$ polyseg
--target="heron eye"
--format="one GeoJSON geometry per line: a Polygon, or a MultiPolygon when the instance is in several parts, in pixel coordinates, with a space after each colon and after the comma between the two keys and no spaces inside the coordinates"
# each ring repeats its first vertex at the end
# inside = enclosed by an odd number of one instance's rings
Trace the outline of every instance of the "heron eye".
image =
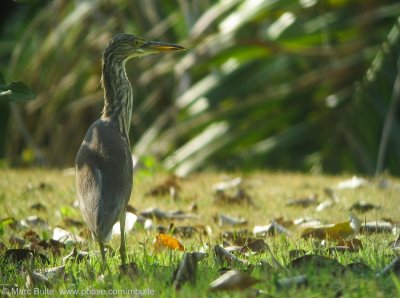
{"type": "Polygon", "coordinates": [[[135,45],[133,46],[139,46],[141,44],[140,40],[135,40],[133,44],[135,45]]]}

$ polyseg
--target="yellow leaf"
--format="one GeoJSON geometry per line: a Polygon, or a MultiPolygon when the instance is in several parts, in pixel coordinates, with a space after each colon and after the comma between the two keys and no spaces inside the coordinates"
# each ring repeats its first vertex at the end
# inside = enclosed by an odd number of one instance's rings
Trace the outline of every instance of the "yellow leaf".
{"type": "Polygon", "coordinates": [[[154,245],[154,250],[157,251],[161,251],[167,248],[169,249],[176,250],[184,251],[184,246],[176,239],[172,237],[165,234],[160,234],[156,236],[156,239],[154,245]]]}
{"type": "Polygon", "coordinates": [[[339,223],[332,225],[313,228],[308,228],[304,230],[301,236],[303,238],[307,238],[311,237],[316,238],[323,240],[323,239],[340,240],[347,238],[359,232],[360,226],[360,221],[356,215],[351,214],[348,222],[339,223]]]}

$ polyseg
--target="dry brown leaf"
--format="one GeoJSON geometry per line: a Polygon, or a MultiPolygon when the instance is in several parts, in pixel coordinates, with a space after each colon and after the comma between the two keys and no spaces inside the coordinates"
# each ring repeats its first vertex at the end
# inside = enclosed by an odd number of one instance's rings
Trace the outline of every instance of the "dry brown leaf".
{"type": "Polygon", "coordinates": [[[240,226],[245,225],[247,224],[247,220],[243,218],[238,218],[223,214],[218,214],[217,216],[218,224],[221,226],[227,225],[234,226],[240,226]]]}
{"type": "Polygon", "coordinates": [[[9,241],[10,245],[16,247],[21,248],[25,246],[26,242],[26,240],[21,237],[20,237],[16,235],[12,235],[11,237],[10,235],[9,241]]]}
{"type": "Polygon", "coordinates": [[[234,242],[236,242],[236,239],[248,239],[252,237],[253,236],[251,232],[246,229],[241,229],[243,230],[228,231],[224,231],[222,235],[223,239],[234,242]]]}
{"type": "Polygon", "coordinates": [[[248,261],[241,259],[229,252],[224,248],[222,246],[216,245],[214,248],[214,252],[218,261],[223,264],[225,263],[231,265],[235,264],[236,263],[246,264],[249,262],[248,261]]]}
{"type": "Polygon", "coordinates": [[[32,230],[29,230],[25,232],[23,236],[24,239],[34,245],[37,245],[41,240],[41,239],[38,233],[32,230]]]}
{"type": "Polygon", "coordinates": [[[243,203],[254,206],[253,199],[244,189],[240,188],[233,194],[228,194],[224,191],[220,190],[215,192],[214,198],[214,202],[218,204],[220,203],[229,204],[243,204],[243,203]]]}
{"type": "MultiPolygon", "coordinates": [[[[175,227],[172,227],[174,228],[170,229],[174,235],[178,235],[185,238],[189,238],[196,234],[200,232],[201,227],[189,226],[179,226],[175,227]]],[[[204,232],[204,227],[202,229],[204,232]]]]}
{"type": "Polygon", "coordinates": [[[146,209],[141,212],[140,215],[148,219],[156,219],[160,220],[169,219],[175,219],[179,220],[186,219],[199,219],[198,215],[192,214],[188,214],[180,210],[174,211],[169,212],[160,210],[161,209],[151,207],[151,208],[146,209]]]}
{"type": "Polygon", "coordinates": [[[32,259],[36,259],[39,261],[43,264],[49,264],[50,262],[49,260],[44,254],[38,253],[32,250],[28,249],[19,248],[17,249],[9,249],[4,252],[4,259],[12,262],[17,264],[27,260],[32,261],[34,260],[32,259]]]}
{"type": "Polygon", "coordinates": [[[181,262],[176,270],[175,270],[173,278],[173,285],[175,289],[179,290],[185,282],[189,282],[192,284],[194,284],[196,280],[197,263],[207,255],[206,253],[198,252],[194,252],[190,253],[185,253],[181,262]]]}
{"type": "Polygon", "coordinates": [[[237,270],[229,270],[212,282],[209,287],[209,291],[229,291],[244,290],[261,281],[260,280],[249,275],[241,271],[237,270]]]}
{"type": "Polygon", "coordinates": [[[48,241],[43,240],[38,243],[37,244],[37,245],[46,250],[50,250],[53,254],[58,255],[62,254],[61,253],[61,250],[65,248],[66,246],[64,243],[51,239],[48,241]]]}
{"type": "Polygon", "coordinates": [[[253,241],[249,241],[244,247],[249,249],[254,252],[259,253],[265,252],[270,250],[267,244],[264,240],[260,239],[254,239],[253,241]]]}
{"type": "Polygon", "coordinates": [[[158,236],[157,234],[153,247],[156,252],[162,251],[166,249],[184,251],[184,247],[177,239],[165,234],[159,234],[158,236]]]}
{"type": "Polygon", "coordinates": [[[37,211],[46,211],[47,209],[43,204],[39,202],[39,203],[32,204],[30,207],[30,209],[37,211]]]}
{"type": "Polygon", "coordinates": [[[160,184],[154,187],[145,194],[145,196],[161,196],[170,195],[173,199],[177,198],[179,191],[181,191],[181,187],[180,184],[181,180],[179,177],[172,175],[174,176],[170,176],[160,184]]]}
{"type": "Polygon", "coordinates": [[[382,208],[381,206],[375,205],[374,204],[363,201],[359,201],[355,203],[350,207],[350,211],[355,210],[355,211],[364,212],[362,213],[372,210],[377,210],[382,208]]]}
{"type": "Polygon", "coordinates": [[[296,206],[305,208],[310,206],[318,204],[318,195],[316,194],[311,195],[311,196],[303,198],[295,198],[289,199],[289,200],[286,204],[286,206],[296,206]]]}
{"type": "Polygon", "coordinates": [[[75,247],[69,254],[62,258],[63,262],[63,263],[70,262],[81,262],[87,260],[89,260],[89,253],[85,251],[78,251],[75,247]]]}
{"type": "Polygon", "coordinates": [[[72,227],[82,228],[84,225],[82,221],[73,219],[74,218],[65,217],[67,218],[63,218],[63,221],[66,226],[69,227],[74,226],[72,227]]]}

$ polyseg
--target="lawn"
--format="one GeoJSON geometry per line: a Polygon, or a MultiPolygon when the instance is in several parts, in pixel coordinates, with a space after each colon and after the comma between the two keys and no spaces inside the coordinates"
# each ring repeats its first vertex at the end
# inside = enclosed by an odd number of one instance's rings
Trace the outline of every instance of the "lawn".
{"type": "Polygon", "coordinates": [[[183,179],[175,179],[153,170],[138,170],[128,210],[139,217],[127,235],[129,265],[121,269],[118,249],[120,236],[114,235],[107,252],[108,268],[102,268],[98,246],[91,238],[82,221],[76,202],[74,170],[17,170],[1,169],[0,174],[0,243],[1,259],[0,282],[4,296],[18,294],[28,296],[127,296],[146,295],[160,297],[391,297],[400,296],[399,263],[383,272],[384,267],[394,260],[400,249],[392,246],[399,232],[400,197],[400,181],[395,178],[355,180],[347,185],[338,184],[351,178],[351,175],[331,176],[276,172],[226,173],[207,173],[195,174],[183,179]],[[364,223],[379,221],[385,223],[370,227],[361,227],[361,232],[332,238],[328,236],[306,238],[301,235],[309,225],[345,223],[349,221],[350,209],[364,223]],[[171,249],[167,242],[155,243],[155,239],[161,233],[182,244],[184,251],[171,249]],[[54,241],[58,236],[55,230],[62,229],[80,237],[54,241]],[[225,273],[225,281],[215,287],[227,289],[211,291],[210,284],[225,273]],[[317,211],[319,204],[324,201],[331,202],[330,206],[317,211]],[[219,185],[224,190],[216,192],[216,183],[229,182],[233,185],[219,185]],[[202,260],[197,260],[191,252],[202,252],[202,260]],[[360,200],[370,204],[365,206],[356,205],[360,200]],[[185,255],[189,261],[180,267],[185,255]],[[260,233],[253,234],[256,225],[260,233]],[[64,258],[75,250],[75,255],[64,258]],[[56,270],[45,270],[54,267],[61,267],[56,270]],[[148,208],[158,208],[158,213],[148,208]]]}

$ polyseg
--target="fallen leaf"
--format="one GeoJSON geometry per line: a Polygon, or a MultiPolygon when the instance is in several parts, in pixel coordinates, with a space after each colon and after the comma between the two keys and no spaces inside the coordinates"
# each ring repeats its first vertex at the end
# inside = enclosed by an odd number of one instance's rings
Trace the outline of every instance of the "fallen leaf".
{"type": "Polygon", "coordinates": [[[240,204],[245,203],[249,205],[254,205],[252,198],[244,189],[240,188],[233,194],[228,194],[224,191],[220,190],[215,192],[214,198],[214,202],[218,204],[220,203],[229,204],[240,204]]]}
{"type": "Polygon", "coordinates": [[[73,219],[73,218],[72,218],[67,217],[63,218],[63,223],[68,227],[72,226],[75,227],[80,228],[84,227],[84,223],[82,221],[73,219]]]}
{"type": "Polygon", "coordinates": [[[43,288],[41,287],[50,288],[51,286],[51,284],[47,277],[40,273],[34,272],[30,270],[28,270],[26,280],[26,287],[29,288],[39,288],[37,287],[43,288]]]}
{"type": "Polygon", "coordinates": [[[229,189],[235,188],[241,185],[242,181],[242,179],[241,177],[237,177],[235,178],[230,180],[217,183],[213,186],[214,192],[223,191],[225,191],[229,189]]]}
{"type": "Polygon", "coordinates": [[[153,246],[155,251],[162,251],[166,249],[167,248],[173,250],[185,251],[184,250],[184,246],[176,239],[168,235],[164,234],[161,234],[157,235],[155,241],[154,246],[153,246]]]}
{"type": "Polygon", "coordinates": [[[298,218],[294,220],[293,221],[294,225],[305,228],[314,227],[314,228],[322,225],[322,222],[319,220],[315,219],[311,217],[301,217],[303,218],[298,218]]]}
{"type": "MultiPolygon", "coordinates": [[[[174,235],[178,235],[185,238],[189,238],[193,236],[195,234],[200,232],[198,228],[193,226],[178,226],[172,228],[172,232],[174,235]]],[[[204,231],[204,227],[202,230],[204,231]]]]}
{"type": "Polygon", "coordinates": [[[393,229],[393,225],[389,222],[383,221],[372,221],[374,222],[369,222],[361,224],[360,232],[364,234],[383,233],[391,233],[393,229]]]}
{"type": "Polygon", "coordinates": [[[36,244],[46,250],[50,250],[53,254],[58,255],[62,254],[61,253],[61,250],[65,248],[66,246],[64,243],[57,241],[53,239],[51,239],[47,241],[43,240],[36,244]]]}
{"type": "Polygon", "coordinates": [[[305,208],[310,206],[318,204],[318,195],[315,194],[311,195],[311,196],[303,198],[293,198],[289,200],[286,204],[286,206],[297,206],[305,208]]]}
{"type": "Polygon", "coordinates": [[[173,285],[175,289],[179,290],[185,282],[189,282],[192,284],[194,284],[196,280],[197,263],[207,255],[206,253],[196,252],[190,253],[185,253],[181,262],[178,267],[175,271],[173,277],[173,285]]]}
{"type": "MultiPolygon", "coordinates": [[[[132,230],[133,230],[134,226],[137,221],[138,217],[134,214],[129,212],[126,212],[125,219],[125,233],[127,233],[132,230]]],[[[115,223],[112,229],[112,237],[117,236],[118,236],[121,234],[120,227],[120,223],[119,221],[115,223]]]]}
{"type": "Polygon", "coordinates": [[[218,262],[223,264],[225,263],[231,265],[236,264],[234,263],[246,264],[249,262],[248,261],[241,259],[237,257],[231,253],[226,250],[226,249],[219,245],[215,245],[214,250],[215,255],[218,261],[218,262]]]}
{"type": "Polygon", "coordinates": [[[288,236],[292,236],[292,233],[287,229],[283,226],[275,221],[271,221],[273,222],[269,224],[264,226],[255,226],[253,229],[253,234],[257,236],[273,236],[277,234],[284,234],[288,236]]]}
{"type": "Polygon", "coordinates": [[[14,263],[20,263],[24,261],[29,260],[33,261],[33,259],[37,259],[39,261],[43,264],[49,264],[50,262],[48,258],[43,254],[34,252],[33,250],[32,250],[20,248],[16,249],[9,249],[4,252],[4,259],[8,260],[14,263]]]}
{"type": "Polygon", "coordinates": [[[381,206],[375,205],[374,204],[363,201],[358,201],[351,206],[349,210],[351,211],[353,210],[361,212],[365,212],[376,209],[376,210],[381,209],[381,206]]]}
{"type": "Polygon", "coordinates": [[[24,239],[34,245],[38,244],[41,240],[41,239],[38,233],[32,230],[29,230],[25,232],[23,236],[24,239]]]}
{"type": "Polygon", "coordinates": [[[152,207],[142,211],[142,212],[139,214],[145,218],[154,219],[168,219],[169,217],[169,215],[165,212],[160,210],[160,209],[152,207]]]}
{"type": "Polygon", "coordinates": [[[244,245],[244,247],[250,249],[251,251],[259,253],[262,252],[270,251],[270,250],[267,244],[264,240],[260,239],[254,239],[253,241],[249,241],[248,243],[244,245]]]}
{"type": "Polygon", "coordinates": [[[354,238],[354,239],[345,240],[345,239],[340,240],[335,246],[332,246],[327,248],[328,252],[332,253],[343,252],[358,252],[363,247],[361,241],[358,239],[354,238]]]}
{"type": "Polygon", "coordinates": [[[180,178],[176,176],[173,175],[168,177],[160,184],[152,188],[152,189],[145,193],[145,196],[161,196],[170,195],[173,199],[177,199],[178,193],[181,189],[180,182],[180,178]]]}
{"type": "Polygon", "coordinates": [[[277,287],[281,289],[286,289],[294,286],[298,287],[303,286],[308,286],[308,280],[306,275],[300,275],[296,276],[287,278],[282,278],[278,280],[277,281],[277,287]]]}
{"type": "Polygon", "coordinates": [[[239,226],[247,224],[247,220],[243,218],[238,218],[222,214],[219,214],[217,215],[218,223],[220,226],[226,225],[235,226],[239,226]]]}
{"type": "Polygon", "coordinates": [[[85,260],[89,260],[89,253],[84,251],[78,251],[75,247],[69,254],[62,258],[64,264],[71,261],[74,262],[81,262],[85,260]]]}
{"type": "Polygon", "coordinates": [[[21,237],[20,237],[16,235],[12,235],[11,237],[10,235],[9,242],[11,246],[14,246],[20,248],[21,248],[26,245],[26,240],[21,237]]]}
{"type": "Polygon", "coordinates": [[[54,267],[42,269],[39,273],[43,274],[46,278],[50,280],[56,278],[60,278],[65,277],[65,265],[61,265],[61,266],[54,267]]]}
{"type": "Polygon", "coordinates": [[[247,239],[252,237],[253,235],[251,232],[246,229],[240,229],[242,230],[228,231],[224,231],[222,235],[223,238],[229,241],[236,241],[236,239],[247,239]]]}
{"type": "Polygon", "coordinates": [[[63,243],[66,244],[71,244],[84,243],[85,241],[85,239],[66,230],[59,227],[55,227],[53,231],[52,239],[63,243]]]}
{"type": "Polygon", "coordinates": [[[314,209],[318,212],[320,212],[326,209],[331,208],[334,204],[335,206],[335,201],[329,200],[325,200],[323,201],[314,209]]]}
{"type": "Polygon", "coordinates": [[[308,228],[303,231],[301,235],[302,238],[311,238],[309,237],[320,239],[326,239],[341,240],[348,237],[353,235],[359,233],[361,224],[359,219],[356,215],[352,214],[350,216],[350,221],[342,223],[340,223],[313,228],[308,228]]]}
{"type": "Polygon", "coordinates": [[[49,229],[49,227],[48,223],[44,220],[35,215],[31,216],[30,216],[20,221],[20,224],[24,227],[32,228],[49,229]]]}
{"type": "Polygon", "coordinates": [[[30,207],[30,209],[37,211],[46,211],[47,209],[43,204],[39,202],[39,203],[32,204],[30,207]]]}
{"type": "Polygon", "coordinates": [[[339,183],[338,182],[337,188],[342,190],[345,189],[355,189],[368,184],[368,182],[366,179],[355,176],[354,175],[351,179],[345,180],[339,183]]]}
{"type": "Polygon", "coordinates": [[[212,282],[211,282],[209,287],[209,291],[227,291],[244,290],[261,281],[260,280],[249,275],[241,271],[237,270],[229,270],[212,282]]]}
{"type": "Polygon", "coordinates": [[[179,219],[177,220],[186,219],[197,219],[199,215],[189,214],[188,214],[180,210],[169,212],[163,211],[157,208],[155,208],[151,207],[141,212],[140,215],[148,219],[156,219],[160,220],[169,219],[179,219]]]}

